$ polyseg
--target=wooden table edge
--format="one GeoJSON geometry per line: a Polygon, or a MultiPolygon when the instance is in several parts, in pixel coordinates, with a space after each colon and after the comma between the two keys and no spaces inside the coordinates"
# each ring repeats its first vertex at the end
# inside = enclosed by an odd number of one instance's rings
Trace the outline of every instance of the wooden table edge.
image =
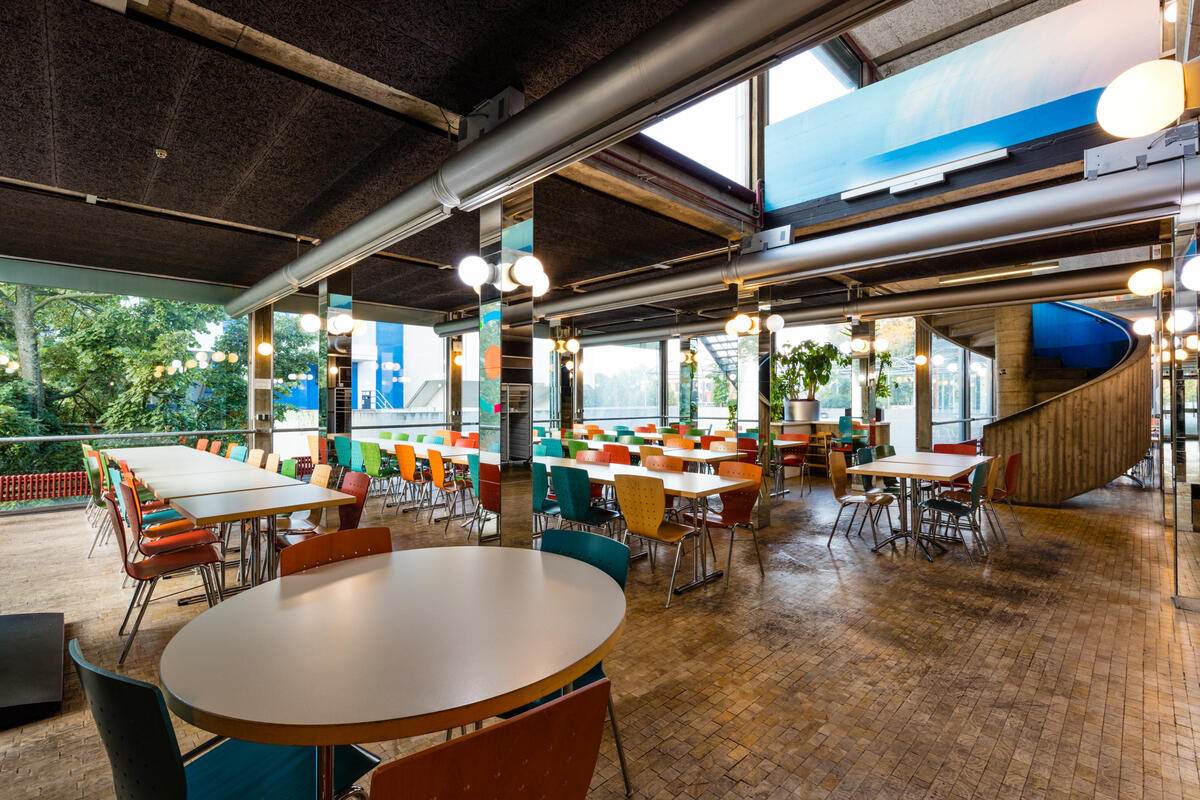
{"type": "MultiPolygon", "coordinates": [[[[346,494],[334,489],[328,490],[337,492],[341,497],[304,504],[304,509],[296,509],[294,505],[258,510],[247,516],[242,513],[194,517],[176,503],[175,498],[168,502],[170,507],[188,519],[194,524],[205,526],[218,523],[238,521],[254,517],[263,517],[298,510],[306,510],[333,507],[355,502],[356,498],[352,495],[346,494]]],[[[240,494],[241,490],[205,495],[197,495],[181,496],[177,499],[185,499],[197,497],[214,497],[220,494],[240,494]]],[[[291,488],[289,485],[279,487],[268,487],[243,491],[262,491],[281,488],[291,488]]]]}
{"type": "Polygon", "coordinates": [[[612,650],[627,621],[623,612],[620,622],[609,637],[580,661],[535,683],[499,696],[456,708],[410,717],[366,723],[350,723],[334,725],[279,725],[242,720],[195,710],[173,694],[162,678],[160,660],[158,681],[163,687],[168,707],[182,720],[211,733],[249,741],[269,744],[315,746],[384,741],[422,735],[473,723],[522,706],[568,685],[600,662],[612,650]]]}

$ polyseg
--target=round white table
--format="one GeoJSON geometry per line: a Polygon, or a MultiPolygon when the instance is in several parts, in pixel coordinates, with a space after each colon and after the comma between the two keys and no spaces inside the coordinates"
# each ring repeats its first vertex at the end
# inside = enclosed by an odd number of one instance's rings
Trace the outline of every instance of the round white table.
{"type": "Polygon", "coordinates": [[[563,687],[598,663],[612,648],[624,624],[625,598],[621,587],[604,572],[578,560],[533,550],[469,546],[411,550],[351,559],[271,581],[218,604],[186,624],[169,643],[161,656],[160,675],[170,709],[185,721],[212,733],[263,743],[319,746],[319,797],[332,796],[332,746],[401,738],[465,725],[517,707],[563,687]]]}

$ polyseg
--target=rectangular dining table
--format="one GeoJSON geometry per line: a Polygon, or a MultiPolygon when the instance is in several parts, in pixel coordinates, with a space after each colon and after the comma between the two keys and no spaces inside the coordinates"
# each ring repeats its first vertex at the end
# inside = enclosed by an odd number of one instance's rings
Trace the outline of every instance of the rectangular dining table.
{"type": "MultiPolygon", "coordinates": [[[[615,485],[616,474],[628,474],[653,477],[663,481],[664,493],[688,501],[694,519],[699,520],[704,537],[712,548],[710,533],[707,522],[707,499],[722,492],[758,487],[753,480],[729,478],[707,473],[660,471],[639,466],[578,463],[569,458],[536,456],[532,459],[534,465],[540,465],[549,473],[553,466],[571,467],[585,470],[591,483],[606,485],[615,485]]],[[[698,545],[700,553],[699,563],[691,582],[675,588],[675,593],[680,594],[720,578],[724,574],[722,570],[707,571],[707,557],[703,540],[698,545]]]]}
{"type": "Polygon", "coordinates": [[[927,558],[932,562],[932,556],[922,540],[919,530],[914,529],[917,513],[917,502],[916,481],[923,480],[950,483],[990,460],[990,456],[973,456],[950,454],[914,452],[881,458],[868,463],[846,468],[847,475],[854,475],[898,479],[900,492],[899,503],[900,528],[876,547],[875,551],[900,539],[913,538],[927,558]]]}

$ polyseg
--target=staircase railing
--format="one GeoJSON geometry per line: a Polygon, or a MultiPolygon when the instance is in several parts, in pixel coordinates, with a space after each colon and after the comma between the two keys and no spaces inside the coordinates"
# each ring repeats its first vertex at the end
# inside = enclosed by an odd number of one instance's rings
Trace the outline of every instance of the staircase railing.
{"type": "Polygon", "coordinates": [[[1073,389],[983,427],[983,453],[1005,457],[1018,451],[1023,455],[1019,483],[1014,492],[1014,503],[1056,507],[1069,498],[1105,485],[1134,467],[1149,449],[1153,376],[1150,360],[1151,338],[1136,336],[1126,321],[1088,309],[1088,314],[1124,330],[1130,343],[1123,358],[1103,374],[1073,389]]]}

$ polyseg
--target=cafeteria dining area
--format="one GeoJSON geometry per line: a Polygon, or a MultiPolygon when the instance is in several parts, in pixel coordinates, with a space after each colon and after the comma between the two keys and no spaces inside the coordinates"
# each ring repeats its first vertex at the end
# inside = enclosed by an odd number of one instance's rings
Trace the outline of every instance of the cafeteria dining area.
{"type": "Polygon", "coordinates": [[[318,3],[313,0],[46,0],[1,8],[0,211],[0,788],[4,797],[146,800],[197,798],[756,798],[1200,798],[1200,260],[1195,198],[1200,191],[1200,4],[1171,0],[800,0],[318,3]]]}

